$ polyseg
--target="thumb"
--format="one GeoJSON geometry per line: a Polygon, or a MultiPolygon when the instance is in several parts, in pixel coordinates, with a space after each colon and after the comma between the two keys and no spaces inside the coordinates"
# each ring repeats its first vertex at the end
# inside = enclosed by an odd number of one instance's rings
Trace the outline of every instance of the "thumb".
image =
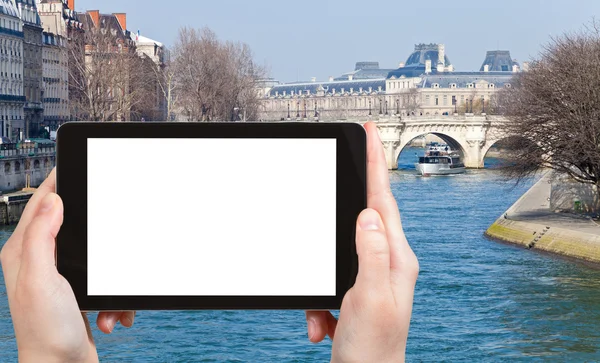
{"type": "Polygon", "coordinates": [[[390,250],[384,225],[379,213],[372,209],[366,209],[359,215],[357,223],[356,245],[359,261],[358,273],[356,285],[362,285],[367,288],[376,289],[385,286],[389,286],[390,276],[390,250]]]}
{"type": "Polygon", "coordinates": [[[35,272],[46,271],[50,268],[55,268],[55,239],[62,224],[63,220],[63,205],[59,196],[54,193],[48,193],[42,200],[31,222],[27,227],[23,237],[22,266],[35,274],[35,272]]]}

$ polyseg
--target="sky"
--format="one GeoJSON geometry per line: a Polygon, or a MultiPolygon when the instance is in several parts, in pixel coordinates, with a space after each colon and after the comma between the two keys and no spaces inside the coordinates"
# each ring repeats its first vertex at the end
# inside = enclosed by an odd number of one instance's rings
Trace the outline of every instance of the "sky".
{"type": "Polygon", "coordinates": [[[521,63],[538,56],[542,46],[554,36],[580,30],[600,14],[600,0],[505,0],[493,1],[471,0],[444,1],[438,0],[305,0],[301,1],[269,0],[254,1],[244,0],[161,0],[75,0],[76,11],[99,10],[103,13],[127,12],[127,26],[130,31],[137,32],[170,46],[175,43],[180,27],[211,28],[220,39],[247,43],[251,48],[258,63],[266,65],[270,76],[282,82],[308,80],[312,77],[322,80],[354,70],[356,61],[379,61],[381,68],[395,68],[407,59],[417,43],[442,43],[446,45],[446,53],[456,69],[462,71],[479,70],[488,50],[509,50],[512,57],[521,63]]]}

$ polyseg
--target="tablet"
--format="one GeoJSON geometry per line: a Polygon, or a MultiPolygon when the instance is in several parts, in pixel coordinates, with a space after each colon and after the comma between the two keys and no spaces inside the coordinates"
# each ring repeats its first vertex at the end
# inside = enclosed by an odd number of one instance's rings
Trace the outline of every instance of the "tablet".
{"type": "Polygon", "coordinates": [[[57,238],[56,258],[58,271],[71,284],[81,311],[223,309],[339,309],[344,295],[354,284],[358,267],[355,243],[356,219],[366,205],[366,132],[360,124],[346,123],[105,123],[75,122],[62,125],[57,133],[57,191],[64,204],[64,221],[57,238]]]}

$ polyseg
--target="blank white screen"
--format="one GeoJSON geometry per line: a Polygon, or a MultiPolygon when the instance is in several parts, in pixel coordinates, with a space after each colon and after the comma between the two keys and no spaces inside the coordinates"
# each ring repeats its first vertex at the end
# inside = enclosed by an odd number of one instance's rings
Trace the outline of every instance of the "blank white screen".
{"type": "Polygon", "coordinates": [[[88,273],[88,296],[187,296],[293,296],[336,296],[336,139],[88,139],[88,273]]]}

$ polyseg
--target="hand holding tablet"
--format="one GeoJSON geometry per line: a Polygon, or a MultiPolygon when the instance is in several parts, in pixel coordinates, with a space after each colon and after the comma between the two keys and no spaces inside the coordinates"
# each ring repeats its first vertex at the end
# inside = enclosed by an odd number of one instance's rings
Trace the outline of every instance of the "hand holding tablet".
{"type": "MultiPolygon", "coordinates": [[[[333,361],[343,361],[343,357],[390,357],[397,361],[400,353],[404,354],[404,344],[410,319],[414,286],[418,270],[418,264],[402,233],[397,207],[390,192],[381,144],[378,138],[375,125],[366,124],[369,135],[369,163],[368,206],[372,209],[362,213],[358,223],[368,221],[364,227],[356,227],[356,217],[352,224],[357,234],[356,241],[361,262],[356,283],[344,299],[337,330],[333,317],[323,312],[308,312],[309,332],[312,341],[322,340],[326,333],[346,338],[335,339],[333,361]],[[353,336],[361,341],[352,343],[348,336],[353,336]],[[368,338],[378,337],[372,342],[368,338]],[[353,344],[345,346],[344,342],[353,344]]],[[[1,257],[20,354],[24,357],[26,352],[20,348],[30,346],[43,352],[45,342],[60,348],[57,352],[79,357],[90,352],[96,353],[86,331],[86,320],[82,320],[77,305],[80,301],[52,265],[53,261],[53,247],[52,238],[58,231],[61,221],[62,203],[51,191],[53,187],[53,175],[37,192],[28,205],[19,225],[1,253],[1,257]],[[33,321],[23,310],[41,309],[42,305],[53,312],[52,316],[41,315],[33,321]],[[46,194],[55,199],[54,207],[45,211],[40,210],[40,201],[46,194]],[[60,336],[39,334],[42,330],[52,332],[59,323],[69,334],[60,336]],[[32,296],[51,290],[56,293],[55,299],[43,300],[32,296]],[[33,336],[49,338],[49,342],[31,341],[33,336]],[[47,274],[53,277],[40,284],[47,274]],[[15,277],[23,278],[17,286],[15,277]],[[60,342],[64,337],[66,345],[55,344],[60,342]],[[31,266],[45,266],[45,270],[31,266]]],[[[121,317],[122,322],[129,323],[130,313],[102,313],[103,321],[121,317]]],[[[321,300],[320,305],[324,307],[324,302],[334,300],[321,300]]],[[[50,357],[47,349],[45,359],[50,357]]]]}

